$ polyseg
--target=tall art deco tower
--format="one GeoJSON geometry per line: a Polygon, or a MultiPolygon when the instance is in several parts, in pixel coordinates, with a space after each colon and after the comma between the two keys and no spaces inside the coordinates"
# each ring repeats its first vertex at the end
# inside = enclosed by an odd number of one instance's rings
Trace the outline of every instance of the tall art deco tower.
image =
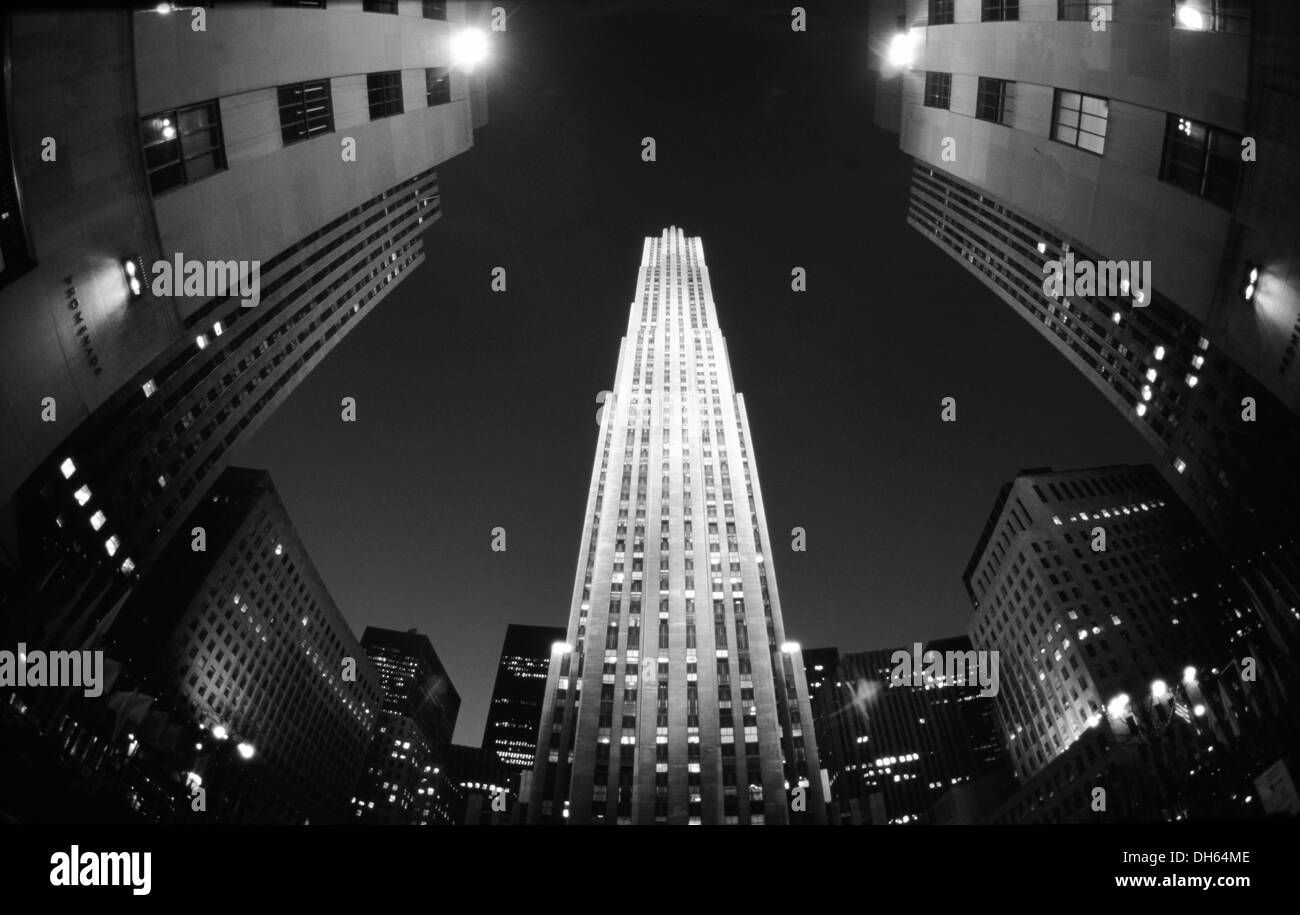
{"type": "Polygon", "coordinates": [[[622,341],[614,390],[604,398],[566,639],[553,648],[529,799],[529,822],[762,824],[824,821],[823,790],[803,665],[798,645],[786,642],[764,508],[743,397],[735,392],[700,241],[672,227],[657,238],[646,238],[626,337],[622,341]]]}

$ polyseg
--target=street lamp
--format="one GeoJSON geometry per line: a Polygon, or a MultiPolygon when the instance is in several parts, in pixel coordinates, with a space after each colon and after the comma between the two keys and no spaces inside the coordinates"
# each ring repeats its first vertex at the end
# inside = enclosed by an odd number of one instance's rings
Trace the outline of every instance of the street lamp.
{"type": "Polygon", "coordinates": [[[485,61],[488,53],[488,43],[486,34],[480,29],[473,27],[466,27],[452,34],[450,45],[452,65],[470,73],[475,66],[485,61]]]}
{"type": "Polygon", "coordinates": [[[900,69],[909,68],[914,61],[919,34],[917,29],[912,29],[906,32],[898,32],[891,38],[886,57],[888,64],[900,69]]]}

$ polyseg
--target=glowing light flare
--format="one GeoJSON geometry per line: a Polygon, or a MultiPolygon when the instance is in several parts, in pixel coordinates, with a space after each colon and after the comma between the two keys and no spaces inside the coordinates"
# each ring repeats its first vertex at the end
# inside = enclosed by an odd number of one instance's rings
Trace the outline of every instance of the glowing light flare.
{"type": "Polygon", "coordinates": [[[1191,3],[1183,3],[1177,9],[1177,20],[1180,27],[1193,30],[1206,30],[1206,20],[1203,12],[1191,3]]]}
{"type": "Polygon", "coordinates": [[[488,55],[488,40],[486,34],[480,29],[471,27],[462,29],[452,35],[450,45],[452,65],[470,73],[474,67],[484,62],[488,55]]]}
{"type": "Polygon", "coordinates": [[[886,56],[887,62],[892,66],[898,68],[909,68],[914,61],[918,42],[919,30],[913,29],[906,32],[900,32],[892,36],[886,56]]]}

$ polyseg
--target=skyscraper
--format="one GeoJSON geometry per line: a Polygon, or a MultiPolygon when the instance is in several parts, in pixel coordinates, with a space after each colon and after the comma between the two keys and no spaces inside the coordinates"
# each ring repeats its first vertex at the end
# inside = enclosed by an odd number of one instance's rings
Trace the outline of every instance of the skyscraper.
{"type": "MultiPolygon", "coordinates": [[[[204,549],[195,551],[191,537],[174,540],[162,565],[144,581],[109,634],[108,650],[132,672],[140,688],[164,700],[208,734],[225,736],[206,741],[192,768],[208,782],[208,811],[195,819],[203,822],[222,821],[312,823],[347,821],[349,797],[374,730],[381,699],[379,678],[333,600],[295,530],[267,472],[231,466],[186,523],[191,530],[203,529],[204,549]],[[253,749],[247,760],[231,759],[237,744],[253,749]]],[[[83,710],[73,716],[87,723],[93,718],[83,710]]]]}
{"type": "Polygon", "coordinates": [[[423,235],[441,215],[436,165],[469,148],[486,115],[482,78],[452,69],[452,36],[469,25],[470,6],[456,2],[315,8],[238,4],[190,11],[110,10],[73,17],[20,14],[13,17],[7,118],[18,143],[10,177],[23,191],[16,214],[43,259],[21,258],[0,279],[0,535],[18,558],[17,595],[0,595],[17,634],[76,643],[111,618],[135,582],[152,565],[224,467],[231,449],[246,441],[322,359],[423,260],[423,235]],[[40,155],[40,137],[55,131],[53,157],[40,155]],[[228,283],[256,277],[251,297],[228,283]],[[264,41],[223,37],[277,35],[274,50],[264,41]],[[157,284],[172,269],[176,284],[157,284]]]}
{"type": "MultiPolygon", "coordinates": [[[[972,665],[964,677],[926,677],[923,683],[894,680],[896,650],[912,655],[912,645],[903,648],[842,654],[832,660],[833,648],[806,652],[810,664],[815,659],[827,669],[811,698],[820,752],[834,761],[829,776],[833,820],[845,824],[905,824],[926,822],[926,812],[946,791],[1000,769],[1008,771],[991,697],[983,696],[972,665]]],[[[926,642],[922,652],[971,652],[968,638],[957,637],[926,642]]]]}
{"type": "Polygon", "coordinates": [[[536,755],[536,737],[546,690],[546,680],[552,646],[566,637],[563,628],[511,624],[507,629],[485,726],[482,747],[496,754],[504,764],[516,771],[531,770],[536,755]]]}
{"type": "Polygon", "coordinates": [[[1216,670],[1249,655],[1277,676],[1264,623],[1208,537],[1152,466],[1107,467],[1067,472],[1027,471],[1002,488],[963,577],[975,610],[969,631],[976,649],[1000,652],[1002,682],[995,701],[1006,748],[1018,776],[1024,781],[1045,769],[1105,716],[1118,712],[1126,696],[1147,696],[1154,682],[1179,683],[1187,668],[1216,670]]]}
{"type": "Polygon", "coordinates": [[[592,823],[782,823],[825,819],[816,743],[799,645],[786,640],[766,518],[743,395],[736,394],[700,240],[674,227],[645,240],[637,285],[612,391],[602,393],[600,430],[585,513],[566,640],[553,647],[528,808],[529,821],[592,823]]]}
{"type": "Polygon", "coordinates": [[[403,632],[368,626],[360,641],[379,675],[382,691],[382,706],[353,800],[356,823],[422,825],[455,823],[458,792],[450,792],[445,772],[461,700],[428,637],[413,630],[403,632]]]}
{"type": "Polygon", "coordinates": [[[1300,168],[1300,135],[1293,115],[1300,8],[1287,0],[1127,0],[1123,2],[960,0],[872,0],[873,41],[880,52],[875,124],[898,134],[900,148],[914,163],[907,222],[1002,299],[1096,387],[1157,453],[1160,472],[1238,567],[1267,614],[1278,643],[1300,655],[1300,484],[1293,469],[1300,460],[1300,290],[1297,285],[1300,190],[1291,178],[1300,168]],[[1110,281],[1049,292],[1047,274],[1084,265],[1109,272],[1110,281]],[[1120,264],[1144,266],[1147,287],[1114,272],[1120,264]]]}

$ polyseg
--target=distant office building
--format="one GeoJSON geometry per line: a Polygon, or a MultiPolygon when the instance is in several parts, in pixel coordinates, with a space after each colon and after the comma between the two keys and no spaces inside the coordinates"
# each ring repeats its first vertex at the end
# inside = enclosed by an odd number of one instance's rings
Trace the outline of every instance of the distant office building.
{"type": "Polygon", "coordinates": [[[839,651],[834,648],[814,648],[803,651],[810,706],[814,724],[814,732],[818,740],[819,763],[823,785],[823,802],[829,805],[832,801],[834,775],[840,768],[835,755],[836,751],[826,727],[827,720],[836,710],[834,698],[830,693],[824,693],[823,688],[828,681],[834,684],[836,671],[839,661],[839,651]]]}
{"type": "Polygon", "coordinates": [[[375,724],[381,697],[379,679],[325,587],[290,520],[269,476],[262,471],[229,467],[186,523],[187,532],[202,528],[205,550],[193,550],[197,534],[175,540],[156,571],[145,578],[106,641],[109,651],[157,696],[171,697],[207,735],[203,749],[196,751],[195,771],[206,780],[208,811],[192,819],[237,822],[342,822],[375,724]]]}
{"type": "Polygon", "coordinates": [[[1189,666],[1206,669],[1223,667],[1234,658],[1271,656],[1265,624],[1206,534],[1152,466],[1109,466],[1069,472],[1025,471],[1002,489],[963,577],[975,610],[969,632],[976,649],[1000,652],[1001,684],[996,703],[1009,757],[1023,780],[1041,771],[1083,735],[1119,697],[1146,695],[1154,681],[1177,682],[1189,666]]]}
{"type": "Polygon", "coordinates": [[[565,631],[559,627],[526,626],[511,624],[507,629],[482,741],[483,748],[494,752],[504,764],[517,771],[531,770],[536,754],[536,739],[545,696],[547,673],[553,646],[565,639],[565,631]]]}
{"type": "Polygon", "coordinates": [[[1293,242],[1300,228],[1300,130],[1293,109],[1300,82],[1293,64],[1300,47],[1300,7],[1288,0],[1129,0],[1122,2],[933,0],[872,0],[873,41],[880,52],[876,124],[899,134],[901,150],[915,161],[907,221],[1006,302],[1096,386],[1159,454],[1158,468],[1241,571],[1267,611],[1279,643],[1299,653],[1300,558],[1300,362],[1300,249],[1293,242]],[[1045,283],[1054,262],[1072,274],[1068,288],[1052,291],[1045,283]],[[1095,270],[1096,284],[1074,283],[1083,264],[1095,270]]]}
{"type": "Polygon", "coordinates": [[[31,248],[0,276],[0,536],[15,547],[25,589],[8,597],[14,629],[55,641],[75,641],[111,616],[114,604],[154,562],[224,467],[231,449],[246,441],[330,350],[423,259],[423,234],[441,214],[436,165],[467,149],[486,114],[482,78],[452,68],[451,37],[468,24],[466,4],[221,5],[204,9],[206,30],[192,30],[190,11],[108,10],[68,16],[18,14],[8,18],[5,118],[14,137],[9,178],[22,192],[8,203],[25,234],[9,225],[6,246],[27,238],[31,248]],[[175,274],[175,288],[154,285],[167,269],[175,274]],[[56,156],[41,155],[45,135],[57,142],[56,156]]]}
{"type": "Polygon", "coordinates": [[[412,630],[404,632],[367,626],[361,643],[379,674],[382,690],[382,708],[353,802],[356,823],[421,825],[456,822],[458,799],[443,783],[461,700],[427,636],[412,630]]]}
{"type": "Polygon", "coordinates": [[[518,770],[508,765],[491,749],[452,744],[446,769],[449,778],[460,790],[463,799],[456,823],[460,825],[500,825],[518,821],[518,791],[512,787],[520,779],[518,770]]]}
{"type": "MultiPolygon", "coordinates": [[[[839,655],[833,648],[805,652],[805,663],[823,665],[817,690],[810,685],[819,746],[828,761],[832,822],[847,824],[924,824],[929,806],[952,786],[965,784],[1006,766],[991,698],[983,696],[972,667],[966,682],[942,676],[895,682],[897,650],[914,656],[914,646],[839,655]]],[[[921,656],[930,651],[970,653],[973,647],[965,636],[924,642],[921,656]]]]}
{"type": "Polygon", "coordinates": [[[751,824],[823,821],[825,805],[800,646],[786,640],[765,512],[744,399],[736,393],[700,240],[671,227],[659,237],[646,237],[613,390],[605,393],[565,641],[552,653],[528,810],[529,821],[585,823],[751,824]]]}
{"type": "Polygon", "coordinates": [[[967,824],[1028,825],[1055,823],[1091,823],[1213,821],[1258,818],[1277,813],[1295,814],[1295,756],[1298,734],[1294,710],[1294,689],[1276,667],[1260,668],[1258,680],[1244,679],[1239,662],[1222,669],[1189,668],[1184,677],[1164,683],[1159,690],[1128,696],[1101,715],[1070,747],[1017,787],[990,785],[978,798],[945,797],[949,823],[967,824]],[[1004,793],[1000,803],[988,803],[1000,787],[1004,793]]]}

